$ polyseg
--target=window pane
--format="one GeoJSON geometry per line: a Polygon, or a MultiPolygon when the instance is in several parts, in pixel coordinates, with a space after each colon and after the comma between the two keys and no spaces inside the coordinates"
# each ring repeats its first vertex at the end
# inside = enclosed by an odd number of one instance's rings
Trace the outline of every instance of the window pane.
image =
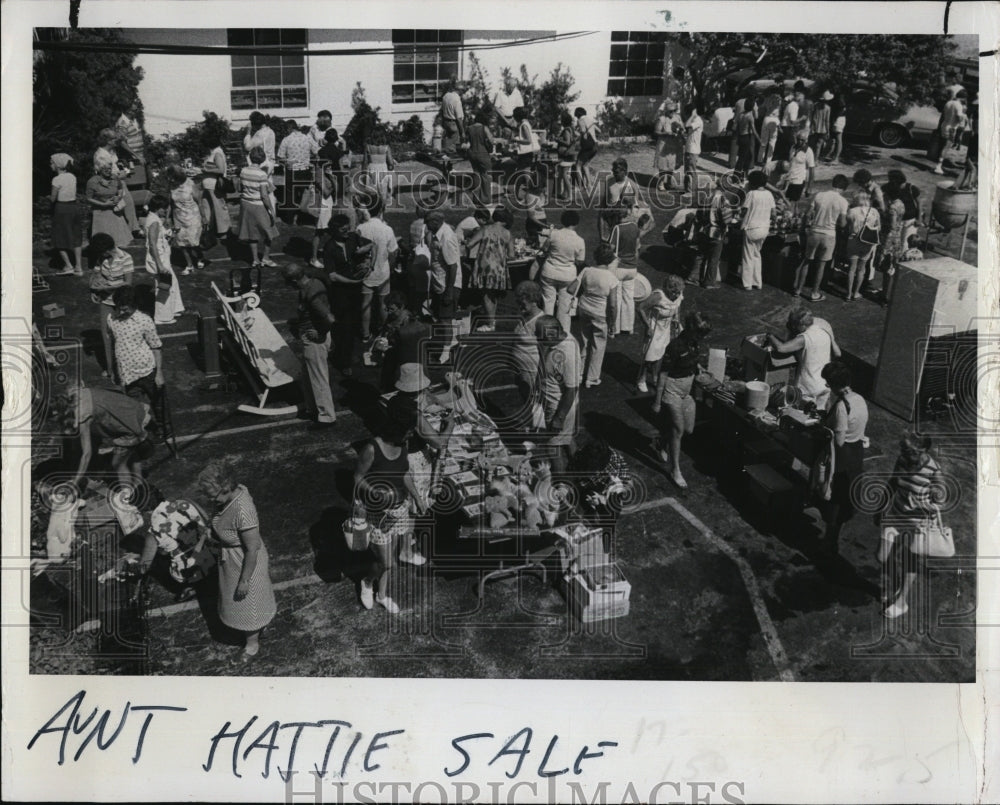
{"type": "Polygon", "coordinates": [[[622,42],[628,40],[628,32],[624,31],[611,31],[611,41],[616,42],[622,42]]]}
{"type": "Polygon", "coordinates": [[[276,46],[280,44],[280,37],[278,29],[253,29],[254,44],[262,46],[276,46]]]}
{"type": "Polygon", "coordinates": [[[287,85],[305,85],[305,71],[303,66],[294,66],[292,67],[283,67],[281,72],[282,78],[282,84],[287,85]]]}
{"type": "Polygon", "coordinates": [[[269,89],[267,90],[259,90],[257,94],[258,96],[258,108],[282,108],[282,98],[280,89],[269,89]]]}
{"type": "Polygon", "coordinates": [[[609,77],[623,77],[627,75],[627,63],[623,61],[612,61],[610,64],[609,77]]]}
{"type": "Polygon", "coordinates": [[[256,58],[256,65],[258,68],[269,67],[275,67],[280,66],[280,57],[275,55],[258,55],[256,58]]]}
{"type": "Polygon", "coordinates": [[[417,51],[414,56],[414,61],[419,64],[421,63],[425,64],[430,63],[436,64],[438,60],[436,51],[432,50],[425,50],[421,51],[417,51]]]}
{"type": "Polygon", "coordinates": [[[625,83],[624,80],[609,80],[607,94],[614,96],[620,96],[624,94],[625,83]]]}
{"type": "Polygon", "coordinates": [[[634,61],[639,60],[644,61],[647,57],[647,45],[629,45],[628,55],[629,61],[634,61]]]}
{"type": "Polygon", "coordinates": [[[645,95],[659,95],[663,94],[663,78],[652,78],[645,81],[645,95]]]}
{"type": "Polygon", "coordinates": [[[415,69],[415,79],[419,81],[427,81],[429,80],[436,81],[438,77],[438,69],[436,64],[418,64],[415,69]]]}
{"type": "Polygon", "coordinates": [[[231,66],[234,68],[253,68],[254,64],[254,56],[250,55],[233,55],[231,58],[231,66]]]}
{"type": "Polygon", "coordinates": [[[439,50],[439,59],[441,62],[458,63],[458,50],[454,48],[443,48],[439,50]]]}
{"type": "Polygon", "coordinates": [[[663,60],[665,56],[665,44],[661,42],[660,43],[656,43],[648,45],[647,56],[648,59],[656,59],[663,60]]]}
{"type": "Polygon", "coordinates": [[[392,86],[392,102],[396,104],[401,103],[413,103],[413,86],[410,84],[397,84],[392,86]]]}
{"type": "Polygon", "coordinates": [[[394,81],[412,81],[414,77],[414,69],[412,65],[401,65],[397,64],[394,68],[394,81]]]}
{"type": "Polygon", "coordinates": [[[416,84],[414,87],[414,102],[422,102],[427,103],[437,101],[439,93],[436,84],[416,84]]]}
{"type": "Polygon", "coordinates": [[[438,42],[438,32],[435,30],[415,30],[415,41],[418,43],[434,43],[438,42]]]}
{"type": "Polygon", "coordinates": [[[392,32],[392,43],[407,43],[414,41],[415,30],[408,30],[394,29],[392,32]]]}
{"type": "Polygon", "coordinates": [[[662,77],[664,68],[664,64],[662,60],[647,60],[645,68],[645,75],[648,77],[662,77]]]}
{"type": "Polygon", "coordinates": [[[232,83],[233,87],[255,86],[255,72],[253,68],[234,68],[232,71],[232,83]]]}
{"type": "Polygon", "coordinates": [[[394,63],[399,64],[411,64],[414,59],[414,50],[411,48],[397,47],[394,51],[394,63]]]}
{"type": "Polygon", "coordinates": [[[281,70],[278,66],[271,68],[258,68],[256,72],[256,81],[258,86],[272,86],[281,84],[281,70]]]}
{"type": "Polygon", "coordinates": [[[628,78],[625,83],[625,90],[624,94],[627,96],[639,96],[644,94],[644,81],[641,79],[628,78]]]}
{"type": "Polygon", "coordinates": [[[443,30],[439,32],[439,38],[441,42],[462,42],[462,30],[443,30]]]}
{"type": "Polygon", "coordinates": [[[297,87],[282,90],[283,104],[286,107],[303,107],[307,106],[307,95],[305,87],[297,87]]]}
{"type": "Polygon", "coordinates": [[[253,34],[252,29],[239,29],[227,29],[227,41],[229,46],[249,46],[253,44],[253,34]]]}
{"type": "Polygon", "coordinates": [[[667,34],[664,32],[654,32],[649,34],[649,42],[665,43],[667,40],[667,34]]]}
{"type": "Polygon", "coordinates": [[[283,55],[279,57],[281,65],[285,67],[304,66],[305,60],[304,55],[297,54],[293,55],[283,55]]]}
{"type": "Polygon", "coordinates": [[[305,29],[281,29],[279,32],[280,36],[280,40],[283,45],[306,45],[306,33],[305,29]]]}
{"type": "Polygon", "coordinates": [[[610,59],[615,60],[625,60],[628,55],[627,45],[611,45],[610,59]]]}
{"type": "Polygon", "coordinates": [[[254,90],[235,90],[231,92],[231,105],[234,110],[241,109],[252,109],[256,108],[256,94],[254,90]]]}

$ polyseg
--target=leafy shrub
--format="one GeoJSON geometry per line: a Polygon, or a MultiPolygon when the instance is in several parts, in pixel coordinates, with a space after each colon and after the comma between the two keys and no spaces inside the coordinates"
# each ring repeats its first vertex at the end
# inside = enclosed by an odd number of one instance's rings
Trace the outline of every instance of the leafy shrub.
{"type": "Polygon", "coordinates": [[[166,136],[147,142],[147,162],[154,167],[164,164],[167,152],[171,149],[175,149],[182,159],[189,158],[198,164],[207,157],[212,147],[213,138],[217,137],[223,145],[240,139],[240,132],[234,130],[229,122],[212,111],[205,110],[201,121],[193,124],[180,134],[166,136]]]}
{"type": "Polygon", "coordinates": [[[597,126],[602,136],[607,137],[625,137],[651,135],[653,130],[653,124],[637,116],[629,115],[625,110],[625,104],[623,99],[607,99],[598,111],[596,117],[597,126]]]}

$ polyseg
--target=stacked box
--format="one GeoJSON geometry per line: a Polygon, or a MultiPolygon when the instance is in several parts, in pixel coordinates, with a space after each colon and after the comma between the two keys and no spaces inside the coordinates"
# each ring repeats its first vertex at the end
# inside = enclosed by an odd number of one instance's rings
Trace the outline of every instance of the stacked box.
{"type": "Polygon", "coordinates": [[[629,614],[631,587],[617,563],[607,563],[588,568],[572,575],[567,582],[567,597],[570,610],[581,622],[587,623],[623,617],[629,614]]]}

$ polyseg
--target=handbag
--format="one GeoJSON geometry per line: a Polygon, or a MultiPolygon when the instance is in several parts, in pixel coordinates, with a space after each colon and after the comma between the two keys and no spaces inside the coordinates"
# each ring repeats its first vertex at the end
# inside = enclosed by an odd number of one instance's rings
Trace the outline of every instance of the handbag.
{"type": "Polygon", "coordinates": [[[367,518],[366,510],[360,501],[355,501],[351,518],[344,521],[342,528],[346,544],[350,551],[362,551],[368,549],[371,539],[372,527],[367,518]]]}
{"type": "Polygon", "coordinates": [[[578,313],[578,298],[580,291],[582,288],[582,279],[588,268],[584,268],[577,277],[577,287],[570,301],[568,315],[571,317],[576,317],[578,313]]]}
{"type": "Polygon", "coordinates": [[[869,208],[864,224],[858,234],[857,237],[860,242],[870,245],[878,246],[880,242],[879,229],[868,227],[868,222],[872,209],[869,208]],[[874,237],[874,240],[866,239],[866,233],[870,233],[873,233],[867,237],[874,237]]]}
{"type": "Polygon", "coordinates": [[[924,522],[917,526],[912,535],[910,548],[912,553],[931,557],[946,558],[954,556],[955,550],[952,528],[943,526],[940,511],[936,510],[934,517],[927,518],[924,522]]]}

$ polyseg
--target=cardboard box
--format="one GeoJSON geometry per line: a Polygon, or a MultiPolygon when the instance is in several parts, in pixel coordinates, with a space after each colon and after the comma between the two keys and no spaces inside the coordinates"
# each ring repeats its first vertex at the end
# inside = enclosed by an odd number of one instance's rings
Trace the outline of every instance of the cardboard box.
{"type": "Polygon", "coordinates": [[[797,362],[794,355],[780,355],[769,350],[764,346],[767,342],[766,334],[755,334],[744,338],[740,350],[740,354],[744,362],[744,381],[761,380],[773,386],[777,384],[790,382],[793,373],[797,362]]]}
{"type": "Polygon", "coordinates": [[[625,616],[629,613],[631,588],[618,563],[600,565],[585,569],[572,575],[567,581],[567,598],[570,611],[583,623],[612,619],[625,616]]]}
{"type": "Polygon", "coordinates": [[[563,548],[560,552],[563,571],[572,570],[577,571],[587,568],[605,564],[609,560],[604,550],[603,528],[597,527],[590,527],[579,524],[561,528],[554,531],[561,539],[563,548]]]}
{"type": "Polygon", "coordinates": [[[47,319],[53,319],[61,317],[65,315],[65,311],[63,307],[57,303],[50,303],[42,306],[42,316],[47,319]]]}

